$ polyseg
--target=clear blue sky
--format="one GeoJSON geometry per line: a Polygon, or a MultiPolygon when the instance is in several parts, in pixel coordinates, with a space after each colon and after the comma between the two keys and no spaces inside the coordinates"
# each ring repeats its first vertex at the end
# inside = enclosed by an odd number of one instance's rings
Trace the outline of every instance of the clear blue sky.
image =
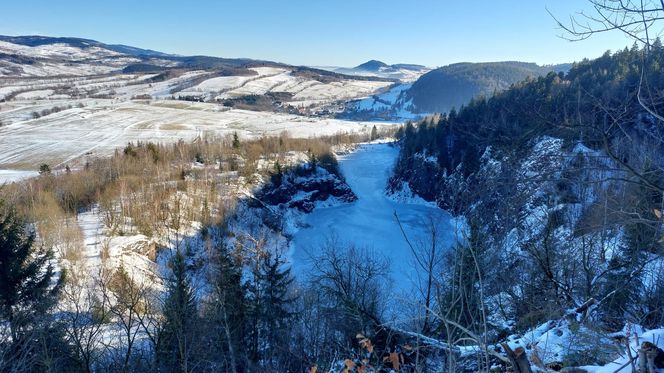
{"type": "Polygon", "coordinates": [[[227,57],[245,57],[305,65],[353,66],[370,59],[377,59],[390,63],[416,63],[431,66],[439,66],[455,62],[515,60],[543,63],[557,63],[597,57],[608,49],[615,50],[632,43],[617,33],[598,36],[585,41],[572,43],[559,38],[560,31],[546,9],[562,19],[588,6],[585,0],[403,0],[399,1],[379,0],[150,0],[4,0],[0,10],[0,34],[15,35],[38,34],[52,36],[74,36],[186,55],[198,54],[227,57]]]}

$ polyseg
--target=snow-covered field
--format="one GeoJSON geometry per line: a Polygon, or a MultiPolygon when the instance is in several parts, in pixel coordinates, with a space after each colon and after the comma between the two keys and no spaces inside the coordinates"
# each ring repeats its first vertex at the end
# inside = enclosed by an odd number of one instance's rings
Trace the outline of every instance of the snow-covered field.
{"type": "Polygon", "coordinates": [[[235,132],[244,137],[280,134],[285,131],[296,137],[309,137],[335,134],[341,132],[368,132],[374,123],[337,120],[325,117],[301,116],[284,113],[300,110],[315,114],[331,106],[342,106],[345,101],[368,97],[390,85],[390,81],[370,81],[347,78],[324,79],[312,70],[300,75],[293,67],[250,67],[249,71],[238,68],[238,76],[218,76],[227,72],[211,68],[200,69],[187,67],[168,69],[175,61],[143,60],[95,46],[81,47],[61,43],[33,46],[15,44],[2,41],[0,45],[0,52],[11,56],[0,59],[0,168],[0,183],[19,180],[30,175],[20,172],[27,170],[35,171],[39,164],[46,163],[55,168],[83,163],[86,157],[104,156],[132,141],[172,142],[181,139],[190,140],[203,135],[227,135],[235,132]],[[275,104],[275,112],[234,110],[216,103],[203,103],[175,100],[181,97],[208,101],[251,95],[264,95],[269,93],[288,93],[275,104]],[[158,64],[157,72],[121,73],[122,67],[139,62],[158,64]]]}
{"type": "Polygon", "coordinates": [[[386,81],[369,81],[345,79],[324,83],[314,79],[294,75],[291,71],[286,69],[261,67],[262,68],[251,68],[258,74],[253,76],[235,76],[213,77],[177,94],[184,95],[202,95],[208,98],[225,99],[250,95],[263,95],[269,93],[289,93],[293,95],[292,99],[288,101],[292,106],[308,106],[313,103],[327,103],[340,100],[345,100],[366,97],[389,86],[392,82],[386,81]]]}
{"type": "Polygon", "coordinates": [[[186,64],[174,59],[123,54],[92,41],[42,43],[40,39],[35,46],[0,40],[0,116],[0,182],[15,181],[32,175],[21,171],[33,171],[43,162],[54,168],[79,165],[88,157],[104,156],[132,141],[172,142],[181,139],[190,140],[203,135],[227,135],[235,132],[244,137],[280,134],[285,131],[296,137],[309,137],[335,134],[341,132],[368,132],[374,123],[331,119],[331,113],[341,111],[347,101],[361,99],[383,91],[392,81],[374,81],[327,75],[318,71],[268,63],[264,66],[245,67],[233,63],[186,64]],[[247,111],[231,109],[213,101],[221,99],[270,94],[282,94],[256,109],[273,111],[247,111]],[[196,103],[179,99],[206,101],[215,103],[196,103]],[[123,70],[133,64],[144,65],[134,69],[123,70]],[[295,112],[299,114],[322,115],[327,117],[286,114],[295,112]]]}
{"type": "Polygon", "coordinates": [[[447,212],[425,203],[418,203],[416,199],[409,201],[397,202],[385,195],[386,183],[398,153],[398,148],[385,144],[371,144],[362,146],[353,153],[340,157],[339,161],[341,169],[349,185],[358,197],[356,202],[328,207],[319,207],[304,217],[304,227],[297,231],[292,242],[291,258],[296,276],[306,276],[311,265],[311,259],[319,254],[320,248],[330,239],[335,239],[342,243],[352,244],[357,248],[371,250],[376,256],[386,258],[390,263],[390,270],[395,289],[403,291],[414,291],[417,287],[417,265],[395,218],[396,212],[410,241],[416,246],[429,244],[431,234],[427,228],[430,221],[436,223],[439,234],[438,241],[441,249],[447,248],[455,241],[457,230],[455,221],[447,212]]]}
{"type": "MultiPolygon", "coordinates": [[[[285,131],[296,137],[309,137],[335,134],[341,132],[368,132],[374,124],[369,122],[356,122],[324,118],[317,118],[275,113],[238,110],[229,110],[218,105],[166,100],[149,102],[103,100],[87,101],[84,107],[75,107],[35,119],[24,120],[0,127],[0,169],[35,170],[40,163],[47,163],[53,167],[63,166],[90,157],[109,155],[117,148],[125,145],[131,141],[173,142],[179,139],[190,140],[203,135],[229,135],[236,131],[242,137],[277,135],[285,131]]],[[[0,120],[16,116],[20,109],[0,113],[0,120]]],[[[24,116],[30,117],[27,111],[24,116]]],[[[383,123],[379,125],[392,125],[383,123]]]]}
{"type": "Polygon", "coordinates": [[[380,113],[389,112],[389,117],[401,120],[414,120],[425,117],[428,113],[416,113],[412,111],[412,98],[407,98],[407,92],[413,84],[408,83],[406,84],[399,84],[392,87],[387,91],[364,98],[353,102],[349,107],[359,112],[373,112],[379,115],[380,113]]]}
{"type": "Polygon", "coordinates": [[[382,67],[375,71],[371,71],[355,68],[349,68],[334,66],[315,66],[318,68],[325,70],[332,71],[349,75],[366,76],[371,76],[384,78],[395,79],[405,82],[412,82],[418,79],[422,75],[432,69],[423,66],[419,68],[414,67],[410,68],[391,66],[382,67]]]}
{"type": "Polygon", "coordinates": [[[28,178],[33,177],[38,175],[38,171],[22,170],[0,169],[0,185],[6,182],[10,183],[22,180],[28,178]]]}

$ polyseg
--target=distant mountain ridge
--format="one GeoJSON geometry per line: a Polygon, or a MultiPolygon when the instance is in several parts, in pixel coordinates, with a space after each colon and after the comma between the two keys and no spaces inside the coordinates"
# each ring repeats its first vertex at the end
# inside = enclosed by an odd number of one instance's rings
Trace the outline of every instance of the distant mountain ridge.
{"type": "Polygon", "coordinates": [[[10,36],[0,35],[0,41],[3,41],[15,44],[33,47],[38,46],[56,44],[67,44],[74,47],[82,48],[86,48],[94,46],[137,57],[178,57],[177,55],[169,54],[153,50],[140,48],[119,44],[107,44],[89,39],[70,37],[52,37],[36,35],[20,36],[10,36]]]}
{"type": "Polygon", "coordinates": [[[373,59],[351,68],[342,67],[332,69],[332,71],[348,75],[359,76],[372,76],[399,80],[405,82],[409,82],[414,81],[423,74],[431,70],[430,68],[422,65],[401,63],[389,65],[382,61],[373,59]]]}
{"type": "MultiPolygon", "coordinates": [[[[395,83],[397,79],[368,74],[350,76],[332,71],[263,60],[206,56],[183,56],[124,45],[113,45],[85,38],[37,36],[0,36],[0,102],[15,102],[21,105],[42,105],[46,106],[28,115],[4,115],[0,111],[0,126],[50,114],[56,100],[76,101],[90,98],[122,102],[157,99],[220,104],[214,109],[221,111],[235,109],[297,115],[328,116],[341,110],[346,101],[362,98],[381,92],[395,83]]],[[[54,108],[58,112],[71,106],[68,102],[54,108]]]]}
{"type": "Polygon", "coordinates": [[[36,35],[12,36],[0,35],[0,76],[30,75],[34,76],[55,75],[69,76],[74,75],[91,75],[115,72],[133,73],[138,72],[158,72],[167,69],[185,69],[220,70],[222,75],[236,75],[239,69],[245,69],[253,67],[277,67],[295,70],[297,74],[310,76],[319,81],[326,81],[338,79],[369,80],[396,80],[396,78],[379,75],[365,75],[351,74],[347,75],[342,72],[324,70],[303,66],[295,66],[283,63],[245,58],[229,58],[199,55],[184,56],[120,44],[109,44],[90,39],[74,37],[56,37],[36,35]]]}
{"type": "Polygon", "coordinates": [[[355,67],[355,69],[361,70],[372,71],[377,71],[381,68],[389,67],[390,66],[381,61],[375,60],[371,60],[366,62],[355,67]]]}
{"type": "MultiPolygon", "coordinates": [[[[174,70],[203,70],[216,76],[247,76],[256,74],[248,69],[260,67],[273,67],[289,70],[292,75],[325,83],[343,80],[370,80],[394,83],[391,88],[373,93],[370,97],[364,98],[356,105],[349,105],[344,115],[357,118],[374,118],[398,120],[410,119],[422,114],[448,111],[466,104],[474,97],[481,95],[489,96],[529,77],[544,75],[552,71],[569,71],[570,64],[542,66],[532,63],[513,61],[481,63],[456,63],[433,70],[423,65],[400,63],[391,65],[376,59],[369,60],[352,68],[331,67],[322,69],[303,66],[295,66],[277,62],[244,58],[227,58],[207,56],[183,56],[118,44],[108,44],[90,39],[71,37],[54,37],[33,35],[23,36],[0,36],[0,77],[75,76],[91,76],[121,73],[164,73],[174,70]]],[[[171,90],[182,90],[184,86],[179,85],[171,90]]],[[[193,79],[188,84],[198,85],[193,79]]]]}
{"type": "Polygon", "coordinates": [[[427,67],[422,65],[414,64],[407,64],[403,63],[390,65],[378,60],[371,60],[352,68],[358,70],[362,70],[366,71],[377,72],[383,69],[391,69],[396,70],[403,69],[416,71],[420,70],[427,69],[427,67]]]}

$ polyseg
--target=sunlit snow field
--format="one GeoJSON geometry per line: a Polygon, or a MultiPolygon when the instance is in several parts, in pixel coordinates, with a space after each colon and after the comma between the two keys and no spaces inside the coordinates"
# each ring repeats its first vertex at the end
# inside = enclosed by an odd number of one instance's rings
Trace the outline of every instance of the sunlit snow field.
{"type": "MultiPolygon", "coordinates": [[[[218,105],[175,101],[158,101],[150,103],[134,102],[115,103],[110,100],[91,100],[82,108],[73,108],[36,119],[23,120],[0,127],[0,170],[22,170],[36,171],[40,163],[48,163],[53,167],[62,167],[66,164],[75,165],[88,157],[105,156],[111,155],[116,148],[121,148],[131,141],[150,141],[162,143],[176,142],[179,138],[187,141],[206,134],[225,136],[236,132],[242,137],[255,137],[265,135],[278,135],[285,131],[295,137],[310,137],[335,134],[341,132],[369,132],[374,123],[346,121],[337,119],[308,117],[285,114],[240,110],[221,110],[218,105]]],[[[0,120],[13,114],[18,116],[21,108],[10,112],[0,113],[0,120]]],[[[15,181],[0,174],[0,183],[15,181]]],[[[30,116],[28,110],[23,116],[30,116]]]]}

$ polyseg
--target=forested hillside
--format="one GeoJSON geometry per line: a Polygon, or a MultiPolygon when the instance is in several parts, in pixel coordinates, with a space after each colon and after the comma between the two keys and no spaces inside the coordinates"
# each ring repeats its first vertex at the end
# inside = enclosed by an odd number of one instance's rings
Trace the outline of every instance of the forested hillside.
{"type": "Polygon", "coordinates": [[[395,84],[384,92],[358,100],[353,105],[349,105],[339,117],[364,120],[369,119],[396,120],[411,120],[420,119],[431,113],[446,113],[467,104],[474,98],[481,96],[487,98],[527,78],[534,78],[545,75],[551,72],[566,72],[572,64],[548,65],[542,66],[532,63],[513,61],[505,62],[467,63],[456,63],[426,72],[411,83],[395,84]]]}
{"type": "Polygon", "coordinates": [[[564,366],[602,363],[613,338],[639,332],[639,327],[656,328],[664,324],[664,254],[662,216],[664,185],[664,128],[658,113],[662,112],[664,48],[658,39],[648,49],[635,47],[574,64],[568,73],[553,73],[537,78],[530,78],[488,99],[478,97],[456,112],[430,118],[416,125],[408,124],[401,133],[402,149],[391,185],[393,191],[408,189],[467,219],[466,244],[457,246],[446,260],[451,269],[441,283],[442,302],[436,306],[447,320],[496,342],[508,334],[534,329],[535,338],[547,335],[549,345],[562,345],[555,355],[532,349],[527,353],[534,362],[558,363],[564,366]]]}
{"type": "Polygon", "coordinates": [[[90,32],[154,50],[73,37],[0,36],[0,373],[211,372],[250,373],[626,373],[664,373],[664,44],[656,37],[664,35],[664,0],[523,1],[511,7],[501,2],[391,2],[385,6],[349,0],[302,5],[297,2],[204,1],[196,4],[145,0],[128,15],[123,1],[92,4],[6,2],[0,15],[0,28],[11,34],[33,28],[56,35],[72,35],[88,24],[90,32]],[[169,53],[224,53],[226,57],[169,53]],[[574,62],[569,64],[538,64],[517,61],[574,62]]]}
{"type": "Polygon", "coordinates": [[[547,74],[549,72],[565,71],[569,69],[569,65],[540,66],[534,63],[509,61],[507,62],[472,63],[456,63],[430,71],[419,78],[408,91],[408,97],[412,99],[412,103],[418,112],[446,112],[453,108],[457,108],[468,103],[474,97],[481,95],[490,96],[495,92],[507,89],[511,85],[530,77],[534,77],[547,74]]]}

